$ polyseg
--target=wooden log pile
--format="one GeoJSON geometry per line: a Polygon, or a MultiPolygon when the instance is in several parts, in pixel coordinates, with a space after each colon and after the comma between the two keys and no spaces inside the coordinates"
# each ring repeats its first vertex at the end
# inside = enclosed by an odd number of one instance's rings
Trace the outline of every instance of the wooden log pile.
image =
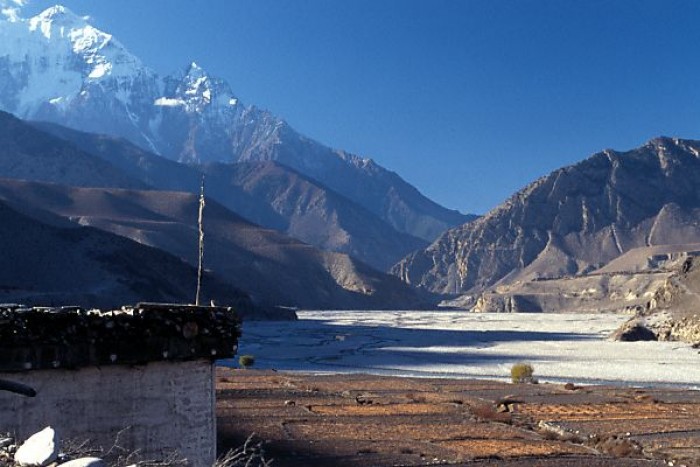
{"type": "Polygon", "coordinates": [[[0,305],[0,371],[23,371],[35,369],[74,368],[120,364],[143,364],[154,361],[231,358],[235,355],[240,334],[240,320],[232,308],[170,304],[158,304],[143,303],[111,311],[89,310],[78,307],[42,308],[17,305],[0,305]]]}

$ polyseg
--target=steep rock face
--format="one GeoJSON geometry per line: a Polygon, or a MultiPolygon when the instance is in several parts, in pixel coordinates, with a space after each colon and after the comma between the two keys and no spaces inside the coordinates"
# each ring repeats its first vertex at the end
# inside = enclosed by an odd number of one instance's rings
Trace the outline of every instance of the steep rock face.
{"type": "Polygon", "coordinates": [[[398,176],[370,160],[331,149],[297,133],[285,122],[268,112],[241,103],[226,82],[209,75],[194,62],[181,74],[161,78],[134,56],[114,37],[97,29],[65,8],[57,5],[26,21],[13,14],[0,19],[0,109],[26,119],[50,121],[81,130],[124,137],[141,147],[174,160],[188,163],[203,162],[276,161],[318,181],[373,213],[398,231],[431,241],[444,230],[471,218],[446,209],[429,200],[398,176]]]}
{"type": "Polygon", "coordinates": [[[700,244],[678,244],[674,243],[632,249],[608,263],[604,267],[583,275],[566,275],[553,279],[529,280],[525,271],[517,275],[518,279],[507,284],[502,283],[492,287],[479,296],[465,295],[450,303],[454,306],[461,306],[475,312],[608,313],[612,312],[627,313],[637,313],[648,308],[650,300],[657,292],[689,259],[700,255],[700,244]]]}
{"type": "Polygon", "coordinates": [[[67,140],[97,156],[136,180],[156,189],[198,193],[202,174],[206,175],[206,194],[254,223],[283,232],[293,237],[326,250],[348,254],[384,272],[408,253],[427,246],[427,242],[396,231],[376,215],[314,180],[276,162],[243,162],[231,164],[217,163],[183,165],[148,152],[124,140],[72,130],[52,124],[36,123],[36,127],[67,140]]]}
{"type": "Polygon", "coordinates": [[[636,324],[653,334],[656,340],[671,341],[684,341],[700,347],[700,314],[697,309],[700,302],[700,271],[699,262],[700,252],[694,251],[687,257],[680,267],[658,287],[644,309],[621,328],[612,338],[619,338],[625,329],[636,324]]]}
{"type": "Polygon", "coordinates": [[[527,279],[555,277],[585,273],[598,268],[633,248],[671,243],[697,243],[700,239],[700,225],[696,220],[700,202],[700,187],[696,182],[700,173],[700,142],[665,138],[658,138],[637,149],[627,152],[603,151],[575,165],[560,169],[534,182],[482,218],[447,232],[426,249],[410,255],[393,268],[393,272],[407,282],[435,292],[457,294],[482,290],[495,284],[527,279]]]}

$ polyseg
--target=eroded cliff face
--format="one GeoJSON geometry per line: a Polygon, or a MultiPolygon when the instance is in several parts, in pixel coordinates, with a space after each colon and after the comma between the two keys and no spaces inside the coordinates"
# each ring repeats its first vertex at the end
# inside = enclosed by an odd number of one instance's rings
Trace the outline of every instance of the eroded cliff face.
{"type": "Polygon", "coordinates": [[[680,244],[636,248],[617,258],[602,268],[583,275],[566,276],[550,279],[519,280],[511,283],[494,286],[479,294],[463,296],[449,303],[477,312],[534,312],[567,313],[637,313],[647,309],[658,292],[689,258],[700,255],[700,244],[680,244]]]}
{"type": "Polygon", "coordinates": [[[700,211],[700,187],[696,182],[700,176],[700,142],[667,138],[657,138],[637,149],[627,152],[603,151],[575,165],[560,169],[534,182],[482,218],[448,231],[427,248],[409,255],[391,270],[405,282],[439,293],[450,294],[477,293],[495,285],[509,284],[521,281],[556,278],[586,274],[600,268],[634,248],[662,245],[700,243],[700,226],[696,220],[700,211]]]}
{"type": "Polygon", "coordinates": [[[661,341],[681,341],[700,345],[700,257],[694,255],[687,258],[675,273],[671,274],[654,292],[646,307],[614,334],[613,339],[628,340],[624,337],[636,329],[646,329],[654,335],[649,337],[661,341]]]}

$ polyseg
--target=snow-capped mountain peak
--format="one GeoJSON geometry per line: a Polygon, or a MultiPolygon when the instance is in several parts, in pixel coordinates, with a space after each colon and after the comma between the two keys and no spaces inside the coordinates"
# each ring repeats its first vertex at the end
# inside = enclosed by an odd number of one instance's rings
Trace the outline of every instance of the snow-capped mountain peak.
{"type": "Polygon", "coordinates": [[[163,107],[182,107],[188,113],[201,113],[209,110],[224,111],[239,104],[230,87],[225,81],[212,77],[203,68],[193,61],[183,72],[175,77],[166,78],[165,96],[156,99],[155,105],[163,107]]]}
{"type": "Polygon", "coordinates": [[[253,161],[276,161],[322,183],[389,222],[397,229],[432,240],[445,228],[464,222],[462,216],[435,205],[394,174],[363,158],[341,154],[297,133],[281,119],[269,112],[241,103],[226,82],[209,73],[195,61],[174,76],[161,77],[134,56],[112,35],[95,27],[88,17],[79,16],[62,6],[56,5],[31,18],[22,18],[18,11],[26,0],[0,0],[0,97],[0,110],[12,113],[21,118],[52,122],[87,132],[112,135],[127,139],[145,149],[178,161],[191,163],[253,161]]]}
{"type": "Polygon", "coordinates": [[[109,34],[100,30],[89,23],[89,18],[77,15],[64,6],[56,5],[28,19],[21,18],[17,7],[8,6],[4,21],[0,16],[0,57],[7,61],[7,69],[2,77],[5,86],[0,86],[0,92],[4,91],[2,108],[24,118],[52,118],[49,114],[56,112],[62,113],[77,101],[87,99],[90,94],[109,94],[122,105],[127,106],[133,99],[133,83],[138,82],[142,87],[157,88],[155,74],[147,68],[120,43],[109,34]]]}
{"type": "Polygon", "coordinates": [[[79,37],[87,30],[89,36],[96,38],[101,37],[103,40],[110,36],[98,30],[87,23],[88,17],[80,17],[67,8],[60,5],[56,5],[47,9],[28,20],[29,30],[39,32],[48,40],[54,39],[59,40],[66,38],[79,37]]]}
{"type": "Polygon", "coordinates": [[[113,74],[122,76],[135,74],[137,68],[143,68],[142,62],[126,51],[125,47],[113,39],[112,35],[98,29],[88,23],[89,17],[80,17],[67,8],[57,4],[28,20],[29,30],[39,32],[49,41],[68,41],[74,54],[81,56],[86,66],[86,74],[88,79],[97,79],[113,74]]]}
{"type": "Polygon", "coordinates": [[[61,5],[56,5],[45,10],[29,20],[31,30],[35,30],[39,27],[48,39],[50,36],[50,32],[53,26],[64,27],[83,27],[86,23],[86,19],[78,16],[69,9],[61,5]]]}
{"type": "Polygon", "coordinates": [[[189,67],[182,81],[180,91],[189,96],[200,96],[208,101],[211,101],[211,80],[205,70],[198,66],[196,62],[192,62],[189,67]]]}
{"type": "Polygon", "coordinates": [[[186,74],[186,75],[197,76],[206,76],[207,74],[205,70],[194,61],[192,61],[187,69],[186,74]]]}

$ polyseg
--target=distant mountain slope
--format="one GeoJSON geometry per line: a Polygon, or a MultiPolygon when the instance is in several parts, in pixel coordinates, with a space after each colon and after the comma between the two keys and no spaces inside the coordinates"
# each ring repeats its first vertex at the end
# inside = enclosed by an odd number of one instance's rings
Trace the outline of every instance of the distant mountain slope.
{"type": "Polygon", "coordinates": [[[408,253],[427,246],[427,242],[395,230],[371,212],[313,180],[275,162],[246,162],[231,164],[216,163],[200,165],[183,165],[148,152],[122,139],[86,133],[47,123],[33,123],[37,128],[65,139],[108,162],[133,178],[157,189],[198,192],[202,173],[206,174],[206,194],[235,212],[258,224],[284,232],[293,237],[326,250],[346,253],[384,272],[408,253]]]}
{"type": "MultiPolygon", "coordinates": [[[[223,160],[275,160],[319,181],[326,186],[357,203],[377,215],[397,230],[425,240],[431,241],[448,228],[475,218],[476,216],[466,216],[456,211],[447,210],[425,197],[414,187],[403,180],[399,175],[383,168],[370,159],[360,157],[341,151],[333,150],[297,133],[284,122],[278,120],[276,124],[260,132],[265,138],[248,142],[240,152],[231,154],[223,160]]],[[[201,153],[211,153],[206,147],[202,147],[201,153]]]]}
{"type": "MultiPolygon", "coordinates": [[[[212,200],[208,200],[205,213],[205,266],[217,277],[250,293],[257,304],[317,308],[362,309],[383,308],[419,308],[427,306],[427,302],[414,291],[394,277],[380,273],[346,255],[321,251],[276,232],[258,227],[235,215],[212,200]]],[[[193,265],[197,263],[197,220],[198,196],[186,193],[67,187],[60,185],[0,180],[0,199],[30,214],[38,207],[63,218],[111,232],[166,251],[193,265]]]]}
{"type": "Polygon", "coordinates": [[[134,188],[146,188],[145,184],[129,176],[114,166],[80,149],[75,145],[33,127],[9,114],[0,111],[0,176],[11,178],[62,183],[77,186],[96,186],[134,188]]]}
{"type": "Polygon", "coordinates": [[[55,6],[32,18],[0,17],[0,108],[25,119],[50,121],[81,130],[123,137],[144,148],[174,160],[188,163],[262,161],[276,161],[314,179],[373,213],[400,232],[431,241],[448,228],[462,223],[471,218],[433,203],[396,174],[381,167],[371,160],[329,148],[294,131],[287,123],[270,113],[242,103],[223,80],[211,76],[194,63],[177,75],[161,78],[132,54],[114,37],[91,26],[87,20],[60,6],[55,6]]]}
{"type": "MultiPolygon", "coordinates": [[[[192,302],[196,280],[196,270],[173,256],[122,237],[95,229],[65,222],[45,214],[42,221],[23,215],[0,200],[0,238],[3,248],[0,258],[0,302],[17,302],[32,305],[77,305],[91,307],[116,307],[141,301],[192,302]]],[[[206,299],[215,298],[221,303],[233,305],[246,316],[252,317],[256,315],[249,298],[238,289],[225,285],[215,278],[207,276],[208,286],[203,292],[206,299]]]]}
{"type": "Polygon", "coordinates": [[[700,242],[700,184],[700,142],[667,138],[658,138],[637,149],[627,152],[603,151],[575,165],[559,169],[531,184],[482,218],[447,232],[425,250],[410,255],[393,268],[393,272],[407,282],[435,292],[455,294],[482,290],[497,283],[508,283],[519,280],[580,274],[596,269],[636,247],[670,244],[690,244],[700,242]]]}
{"type": "Polygon", "coordinates": [[[283,223],[276,228],[291,236],[329,251],[346,253],[382,271],[386,271],[398,260],[410,252],[427,246],[427,242],[395,230],[372,213],[312,180],[286,167],[273,162],[252,162],[232,164],[210,164],[202,167],[211,186],[211,194],[214,198],[227,200],[224,204],[255,222],[266,226],[275,227],[275,217],[283,223]],[[245,196],[238,198],[231,192],[234,187],[239,189],[245,196]],[[272,218],[266,217],[265,212],[274,213],[272,218]],[[255,205],[244,201],[256,200],[255,205]]]}

